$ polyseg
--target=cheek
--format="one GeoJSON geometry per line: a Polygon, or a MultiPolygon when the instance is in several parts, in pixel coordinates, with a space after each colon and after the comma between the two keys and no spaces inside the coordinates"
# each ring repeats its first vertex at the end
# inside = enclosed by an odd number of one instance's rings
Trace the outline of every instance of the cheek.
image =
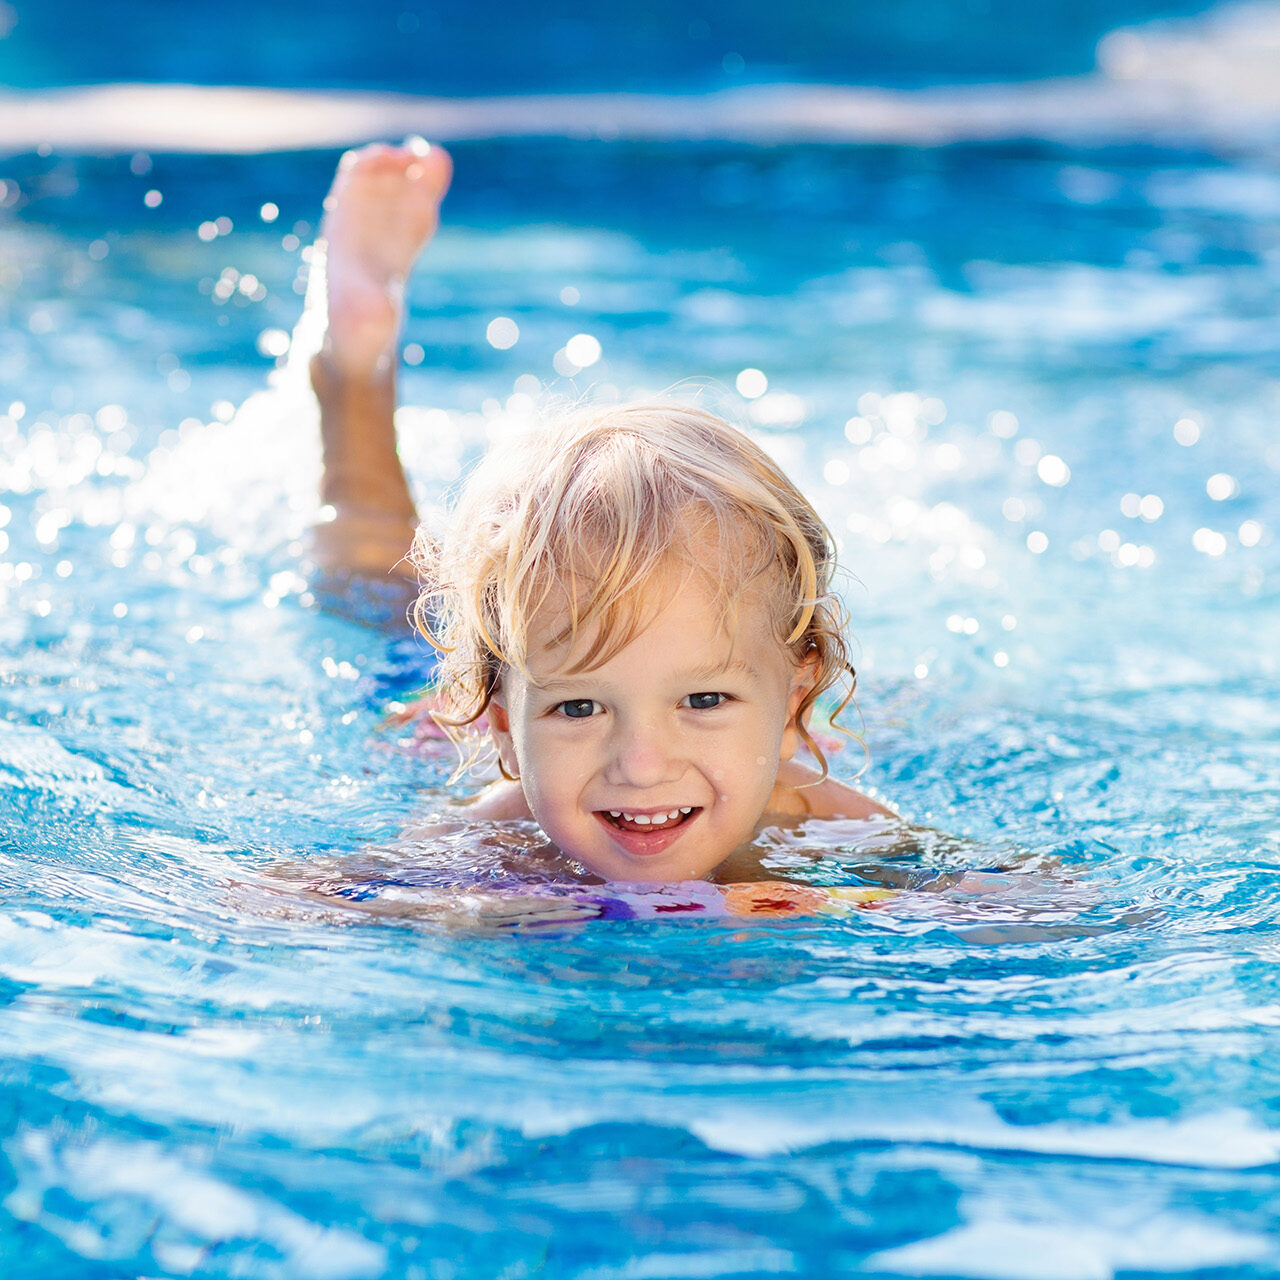
{"type": "Polygon", "coordinates": [[[552,821],[573,803],[581,789],[581,779],[575,756],[560,742],[549,743],[541,739],[536,729],[524,737],[520,748],[523,761],[522,780],[527,799],[531,807],[540,810],[552,821]]]}
{"type": "Polygon", "coordinates": [[[780,753],[787,736],[789,725],[785,703],[777,706],[769,713],[762,716],[752,737],[748,756],[753,767],[765,772],[777,771],[780,760],[780,753]]]}

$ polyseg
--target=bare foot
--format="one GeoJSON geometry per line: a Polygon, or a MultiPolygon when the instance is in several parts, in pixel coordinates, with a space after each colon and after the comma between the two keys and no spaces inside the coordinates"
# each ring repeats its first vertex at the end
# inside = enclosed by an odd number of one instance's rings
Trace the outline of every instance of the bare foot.
{"type": "Polygon", "coordinates": [[[327,303],[327,324],[320,356],[333,374],[367,380],[395,367],[395,348],[403,317],[404,283],[415,261],[437,227],[440,204],[451,180],[452,164],[448,153],[417,138],[400,147],[375,143],[344,155],[324,204],[325,212],[321,226],[327,303]]]}
{"type": "Polygon", "coordinates": [[[405,278],[438,224],[439,204],[448,187],[453,166],[447,153],[418,140],[400,147],[373,144],[344,156],[330,191],[314,255],[306,308],[294,336],[294,366],[305,358],[319,408],[323,468],[319,499],[332,511],[315,530],[314,551],[326,572],[373,577],[396,573],[410,580],[414,574],[403,562],[413,537],[417,513],[397,451],[395,431],[397,342],[402,320],[405,278]]]}

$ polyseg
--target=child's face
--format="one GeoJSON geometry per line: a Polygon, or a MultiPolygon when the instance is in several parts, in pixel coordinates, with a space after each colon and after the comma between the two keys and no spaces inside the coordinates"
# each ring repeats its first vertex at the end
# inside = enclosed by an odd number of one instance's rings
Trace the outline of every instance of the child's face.
{"type": "Polygon", "coordinates": [[[740,599],[735,637],[720,625],[715,600],[699,573],[672,572],[656,580],[643,604],[659,610],[651,623],[623,649],[593,670],[566,676],[592,637],[581,637],[571,652],[553,642],[563,623],[558,616],[536,617],[529,644],[529,675],[507,668],[489,713],[494,736],[507,770],[519,776],[531,814],[558,848],[607,880],[676,881],[703,877],[752,837],[774,791],[780,761],[793,755],[798,741],[796,716],[813,674],[778,640],[768,612],[753,590],[740,599]]]}

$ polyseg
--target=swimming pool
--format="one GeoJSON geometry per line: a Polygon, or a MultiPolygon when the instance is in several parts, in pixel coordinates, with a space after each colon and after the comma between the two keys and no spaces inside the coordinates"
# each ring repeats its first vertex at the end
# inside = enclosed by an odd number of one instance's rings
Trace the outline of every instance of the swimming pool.
{"type": "Polygon", "coordinates": [[[295,281],[335,153],[250,156],[25,154],[5,161],[0,424],[0,1027],[0,1254],[6,1276],[597,1277],[911,1275],[1068,1279],[1168,1273],[1264,1277],[1280,1268],[1276,801],[1280,788],[1276,560],[1280,329],[1280,173],[1265,146],[1222,153],[1156,140],[1076,145],[1015,138],[938,148],[665,140],[460,142],[446,228],[410,296],[407,445],[425,506],[592,334],[602,355],[573,380],[601,395],[709,378],[711,400],[754,426],[813,495],[843,540],[871,762],[864,779],[942,837],[900,857],[855,827],[775,838],[780,872],[872,884],[917,866],[1014,866],[1009,897],[792,921],[611,921],[499,932],[463,931],[294,898],[266,873],[282,866],[468,865],[467,842],[430,854],[400,840],[444,789],[451,762],[380,719],[412,679],[403,642],[315,607],[291,546],[309,517],[307,430],[286,390],[240,424],[220,425],[263,382],[300,306],[295,281]],[[515,321],[520,340],[500,351],[484,335],[498,315],[515,321]],[[1052,859],[1081,893],[1042,885],[1052,859]],[[805,858],[814,841],[830,850],[825,874],[805,858]]]}

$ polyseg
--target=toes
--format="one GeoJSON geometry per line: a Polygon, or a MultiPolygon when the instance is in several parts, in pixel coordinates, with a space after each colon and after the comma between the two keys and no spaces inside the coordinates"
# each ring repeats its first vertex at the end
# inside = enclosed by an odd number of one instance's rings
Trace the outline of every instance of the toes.
{"type": "Polygon", "coordinates": [[[408,138],[402,147],[379,143],[347,151],[338,163],[338,179],[334,188],[347,185],[357,175],[364,179],[401,178],[416,182],[426,179],[440,198],[447,189],[452,177],[452,161],[446,151],[419,138],[408,138]]]}
{"type": "Polygon", "coordinates": [[[435,191],[437,199],[443,198],[451,182],[453,168],[451,157],[442,147],[428,145],[426,150],[414,150],[415,160],[406,171],[406,176],[415,181],[427,179],[435,191]]]}
{"type": "Polygon", "coordinates": [[[349,178],[354,170],[364,174],[390,173],[403,169],[408,155],[403,149],[380,143],[375,143],[346,151],[341,157],[338,164],[338,174],[349,178]]]}
{"type": "Polygon", "coordinates": [[[383,143],[370,143],[363,146],[349,149],[343,153],[339,161],[338,169],[346,169],[357,164],[366,164],[395,153],[395,149],[383,143]]]}

